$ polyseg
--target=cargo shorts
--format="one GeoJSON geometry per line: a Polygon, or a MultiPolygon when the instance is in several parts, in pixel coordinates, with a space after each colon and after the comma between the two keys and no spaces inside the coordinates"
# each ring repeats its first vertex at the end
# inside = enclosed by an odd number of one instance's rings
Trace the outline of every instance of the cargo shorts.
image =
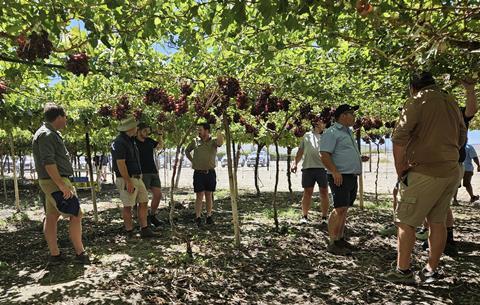
{"type": "MultiPolygon", "coordinates": [[[[46,214],[54,214],[59,213],[62,217],[67,218],[76,215],[73,215],[61,212],[58,210],[56,202],[52,195],[52,193],[60,190],[53,180],[49,179],[39,179],[39,185],[42,191],[45,195],[46,201],[45,210],[46,214]]],[[[77,196],[76,190],[69,178],[61,177],[66,186],[71,189],[75,196],[77,196]]],[[[80,207],[79,216],[80,217],[84,215],[80,207]]]]}
{"type": "Polygon", "coordinates": [[[131,178],[133,185],[135,189],[133,193],[129,193],[126,189],[126,184],[124,178],[118,177],[116,180],[116,185],[120,195],[120,199],[125,207],[133,207],[137,203],[148,203],[148,192],[142,179],[136,178],[131,178]]]}

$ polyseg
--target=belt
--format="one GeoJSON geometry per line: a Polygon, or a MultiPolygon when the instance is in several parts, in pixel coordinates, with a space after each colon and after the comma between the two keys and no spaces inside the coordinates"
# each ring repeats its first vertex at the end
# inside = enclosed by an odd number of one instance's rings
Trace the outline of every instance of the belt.
{"type": "Polygon", "coordinates": [[[131,175],[131,178],[140,179],[142,179],[142,175],[141,174],[139,175],[131,175]]]}
{"type": "Polygon", "coordinates": [[[211,170],[195,170],[193,171],[197,173],[208,174],[210,172],[215,172],[215,170],[213,169],[209,169],[211,170]]]}
{"type": "Polygon", "coordinates": [[[66,178],[70,178],[70,175],[61,175],[61,177],[66,178]]]}

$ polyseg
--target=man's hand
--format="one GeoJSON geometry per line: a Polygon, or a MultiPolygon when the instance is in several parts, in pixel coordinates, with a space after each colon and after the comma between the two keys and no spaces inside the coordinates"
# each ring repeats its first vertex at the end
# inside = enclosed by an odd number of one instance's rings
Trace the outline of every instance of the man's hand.
{"type": "Polygon", "coordinates": [[[126,180],[126,189],[128,193],[133,193],[135,190],[135,188],[132,181],[129,179],[130,180],[126,180]]]}
{"type": "Polygon", "coordinates": [[[66,199],[72,198],[74,196],[73,192],[69,187],[64,184],[59,187],[60,191],[62,191],[63,194],[63,198],[66,199]]]}
{"type": "Polygon", "coordinates": [[[296,173],[297,169],[297,164],[293,163],[295,164],[292,164],[291,168],[291,172],[294,173],[296,173]]]}
{"type": "Polygon", "coordinates": [[[334,179],[334,184],[337,186],[341,186],[343,182],[343,178],[341,173],[337,172],[333,172],[332,175],[334,179]]]}
{"type": "Polygon", "coordinates": [[[369,159],[369,156],[362,155],[361,158],[362,162],[366,162],[369,161],[370,157],[369,159]]]}

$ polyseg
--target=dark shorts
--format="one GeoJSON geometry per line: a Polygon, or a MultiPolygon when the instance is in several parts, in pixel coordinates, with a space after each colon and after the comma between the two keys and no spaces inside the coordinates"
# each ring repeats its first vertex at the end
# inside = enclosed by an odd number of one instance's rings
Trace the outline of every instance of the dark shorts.
{"type": "Polygon", "coordinates": [[[473,174],[473,172],[467,171],[464,172],[463,181],[463,186],[469,186],[471,185],[471,181],[473,174]]]}
{"type": "Polygon", "coordinates": [[[153,187],[161,188],[161,184],[160,179],[158,174],[152,173],[145,173],[147,174],[142,174],[142,179],[145,185],[146,189],[149,189],[153,187]]]}
{"type": "Polygon", "coordinates": [[[323,168],[309,168],[307,169],[302,169],[302,187],[305,188],[309,188],[314,187],[316,182],[318,184],[320,188],[324,188],[328,187],[326,170],[323,168]]]}
{"type": "Polygon", "coordinates": [[[202,192],[214,192],[216,189],[216,174],[214,170],[209,170],[208,173],[204,171],[199,171],[195,170],[194,172],[193,181],[194,191],[195,193],[202,192]]]}
{"type": "Polygon", "coordinates": [[[333,176],[329,174],[328,177],[328,182],[332,193],[334,204],[334,208],[351,207],[356,199],[358,187],[358,182],[357,175],[349,174],[342,174],[343,182],[341,186],[335,186],[333,176]]]}

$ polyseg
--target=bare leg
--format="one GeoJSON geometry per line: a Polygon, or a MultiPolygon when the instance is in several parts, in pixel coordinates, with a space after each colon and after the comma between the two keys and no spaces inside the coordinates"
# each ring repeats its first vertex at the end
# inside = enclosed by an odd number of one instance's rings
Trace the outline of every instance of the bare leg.
{"type": "Polygon", "coordinates": [[[345,216],[346,218],[347,208],[336,208],[331,212],[328,223],[328,228],[329,234],[331,241],[339,240],[338,239],[342,236],[340,236],[344,219],[345,216]]]}
{"type": "Polygon", "coordinates": [[[304,217],[308,216],[308,213],[311,206],[312,197],[314,189],[313,187],[308,187],[310,188],[304,188],[304,190],[302,200],[302,212],[304,217]]]}
{"type": "Polygon", "coordinates": [[[397,268],[402,270],[406,270],[410,268],[411,260],[411,256],[415,242],[415,228],[406,224],[401,223],[397,223],[398,231],[397,248],[398,252],[397,257],[397,268]]]}
{"type": "Polygon", "coordinates": [[[328,217],[329,206],[328,187],[324,187],[326,188],[320,188],[320,193],[321,207],[322,217],[326,218],[327,217],[328,217]]]}
{"type": "Polygon", "coordinates": [[[84,247],[82,241],[82,226],[81,222],[82,218],[80,217],[72,216],[70,217],[69,228],[69,232],[70,238],[76,253],[78,255],[84,252],[84,247]]]}
{"type": "Polygon", "coordinates": [[[207,216],[211,216],[212,215],[213,205],[213,201],[212,192],[205,192],[206,207],[207,211],[207,216]]]}
{"type": "Polygon", "coordinates": [[[429,235],[429,246],[430,250],[428,262],[428,267],[430,270],[434,270],[439,266],[440,259],[445,248],[447,237],[447,232],[446,228],[445,223],[435,223],[429,222],[430,226],[429,235]]]}
{"type": "Polygon", "coordinates": [[[162,196],[161,189],[157,187],[152,187],[151,190],[153,196],[151,202],[151,214],[154,215],[155,215],[161,200],[162,196]]]}
{"type": "Polygon", "coordinates": [[[47,243],[50,253],[50,255],[55,256],[59,255],[60,253],[57,242],[57,224],[59,217],[59,213],[51,213],[46,215],[44,223],[44,231],[45,239],[47,243]]]}
{"type": "Polygon", "coordinates": [[[196,218],[199,218],[201,215],[202,210],[203,206],[203,200],[205,193],[206,192],[198,192],[197,194],[196,192],[195,210],[196,218]]]}
{"type": "Polygon", "coordinates": [[[123,221],[124,219],[124,224],[126,231],[132,231],[133,229],[132,209],[132,207],[124,207],[122,211],[123,221]]]}

